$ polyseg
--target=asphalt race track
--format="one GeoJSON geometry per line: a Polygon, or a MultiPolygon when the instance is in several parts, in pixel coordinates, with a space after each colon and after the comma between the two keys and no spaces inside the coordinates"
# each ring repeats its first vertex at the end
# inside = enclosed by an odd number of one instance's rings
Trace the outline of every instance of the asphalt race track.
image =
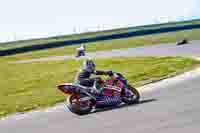
{"type": "MultiPolygon", "coordinates": [[[[140,92],[142,97],[140,103],[135,105],[127,106],[123,105],[117,108],[101,110],[96,111],[90,114],[83,116],[78,116],[73,114],[67,110],[64,104],[60,104],[55,107],[44,110],[40,110],[27,113],[19,115],[10,116],[0,120],[0,132],[3,133],[65,133],[69,132],[72,133],[105,133],[109,132],[118,133],[184,133],[193,132],[197,133],[200,132],[200,103],[199,105],[200,97],[200,68],[191,72],[188,72],[184,74],[152,84],[140,88],[140,92]]],[[[198,50],[200,46],[195,45],[193,49],[194,51],[189,51],[196,56],[195,51],[197,47],[198,50]]],[[[193,46],[188,44],[183,47],[193,46]]],[[[159,47],[160,45],[155,46],[150,47],[159,47]]],[[[179,52],[182,50],[179,48],[179,52]]]]}
{"type": "Polygon", "coordinates": [[[77,133],[100,133],[104,132],[127,133],[156,133],[175,133],[179,132],[183,133],[194,132],[200,132],[200,116],[199,118],[200,108],[199,104],[200,98],[200,70],[192,72],[170,79],[167,79],[157,83],[144,87],[151,90],[145,92],[141,92],[142,98],[140,103],[136,105],[126,106],[122,106],[118,108],[97,111],[85,116],[77,116],[68,111],[62,103],[56,107],[45,110],[37,111],[24,114],[20,115],[11,116],[0,121],[0,127],[1,133],[53,133],[57,132],[62,133],[70,132],[77,133]]]}

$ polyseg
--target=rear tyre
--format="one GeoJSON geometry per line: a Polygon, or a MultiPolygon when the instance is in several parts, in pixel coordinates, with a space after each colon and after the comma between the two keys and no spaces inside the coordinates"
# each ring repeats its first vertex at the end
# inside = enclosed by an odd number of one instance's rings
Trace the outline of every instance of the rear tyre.
{"type": "Polygon", "coordinates": [[[130,85],[129,84],[127,89],[133,94],[129,96],[124,96],[122,99],[123,102],[127,104],[134,104],[139,103],[140,98],[140,94],[139,94],[138,90],[130,85]]]}
{"type": "Polygon", "coordinates": [[[92,109],[92,105],[91,101],[88,96],[84,95],[77,95],[73,94],[69,96],[68,96],[66,100],[66,105],[71,112],[76,114],[79,115],[84,115],[90,113],[92,109]],[[88,100],[80,101],[80,97],[81,99],[85,98],[87,99],[88,97],[88,100]]]}

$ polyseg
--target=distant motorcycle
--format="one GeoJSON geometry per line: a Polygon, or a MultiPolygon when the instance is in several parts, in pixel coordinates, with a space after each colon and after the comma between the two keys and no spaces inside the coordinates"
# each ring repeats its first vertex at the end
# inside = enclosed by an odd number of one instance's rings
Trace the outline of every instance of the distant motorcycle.
{"type": "Polygon", "coordinates": [[[107,107],[120,105],[122,103],[131,104],[138,103],[140,98],[140,95],[138,91],[133,87],[127,83],[127,81],[122,74],[118,73],[114,73],[114,75],[110,76],[107,80],[103,80],[99,81],[95,80],[94,85],[91,87],[86,87],[76,83],[65,83],[57,85],[57,88],[63,93],[68,95],[66,98],[66,102],[65,102],[68,108],[71,112],[76,114],[78,115],[82,115],[90,113],[93,109],[103,108],[107,107]],[[100,93],[97,93],[97,86],[98,86],[100,85],[102,89],[101,88],[100,93]]]}
{"type": "Polygon", "coordinates": [[[177,43],[176,45],[183,45],[188,43],[188,40],[186,39],[184,39],[178,42],[177,43]]]}

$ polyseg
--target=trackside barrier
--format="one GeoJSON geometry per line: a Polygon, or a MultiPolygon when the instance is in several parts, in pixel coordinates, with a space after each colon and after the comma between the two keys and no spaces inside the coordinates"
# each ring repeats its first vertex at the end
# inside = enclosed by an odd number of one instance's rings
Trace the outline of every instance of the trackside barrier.
{"type": "Polygon", "coordinates": [[[83,38],[71,40],[69,40],[61,42],[56,42],[45,44],[34,45],[30,46],[26,46],[18,48],[16,48],[5,50],[0,50],[0,56],[13,55],[11,54],[23,53],[32,51],[45,49],[52,48],[61,47],[67,45],[74,45],[82,43],[86,43],[100,41],[116,39],[120,39],[125,38],[138,36],[154,34],[161,33],[169,32],[173,32],[183,30],[197,29],[200,28],[200,24],[194,24],[192,25],[179,26],[175,26],[160,28],[152,29],[135,31],[131,32],[114,34],[110,35],[106,35],[93,37],[83,38]]]}

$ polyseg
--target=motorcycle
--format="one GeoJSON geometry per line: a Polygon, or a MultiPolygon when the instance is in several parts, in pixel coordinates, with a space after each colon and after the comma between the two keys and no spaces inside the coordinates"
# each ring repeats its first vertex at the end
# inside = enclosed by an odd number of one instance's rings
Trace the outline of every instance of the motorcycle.
{"type": "Polygon", "coordinates": [[[176,45],[181,45],[188,44],[189,43],[187,39],[183,39],[183,40],[177,42],[176,45]]]}
{"type": "Polygon", "coordinates": [[[127,104],[131,104],[138,103],[140,98],[140,95],[136,88],[133,87],[127,83],[127,81],[122,74],[118,73],[114,73],[111,77],[110,75],[109,78],[105,80],[95,80],[94,85],[91,87],[86,87],[81,85],[77,83],[64,83],[57,85],[57,89],[64,93],[65,94],[67,94],[66,101],[66,105],[71,112],[76,114],[79,115],[84,115],[89,113],[94,109],[103,108],[113,106],[117,106],[123,103],[127,104]]]}

